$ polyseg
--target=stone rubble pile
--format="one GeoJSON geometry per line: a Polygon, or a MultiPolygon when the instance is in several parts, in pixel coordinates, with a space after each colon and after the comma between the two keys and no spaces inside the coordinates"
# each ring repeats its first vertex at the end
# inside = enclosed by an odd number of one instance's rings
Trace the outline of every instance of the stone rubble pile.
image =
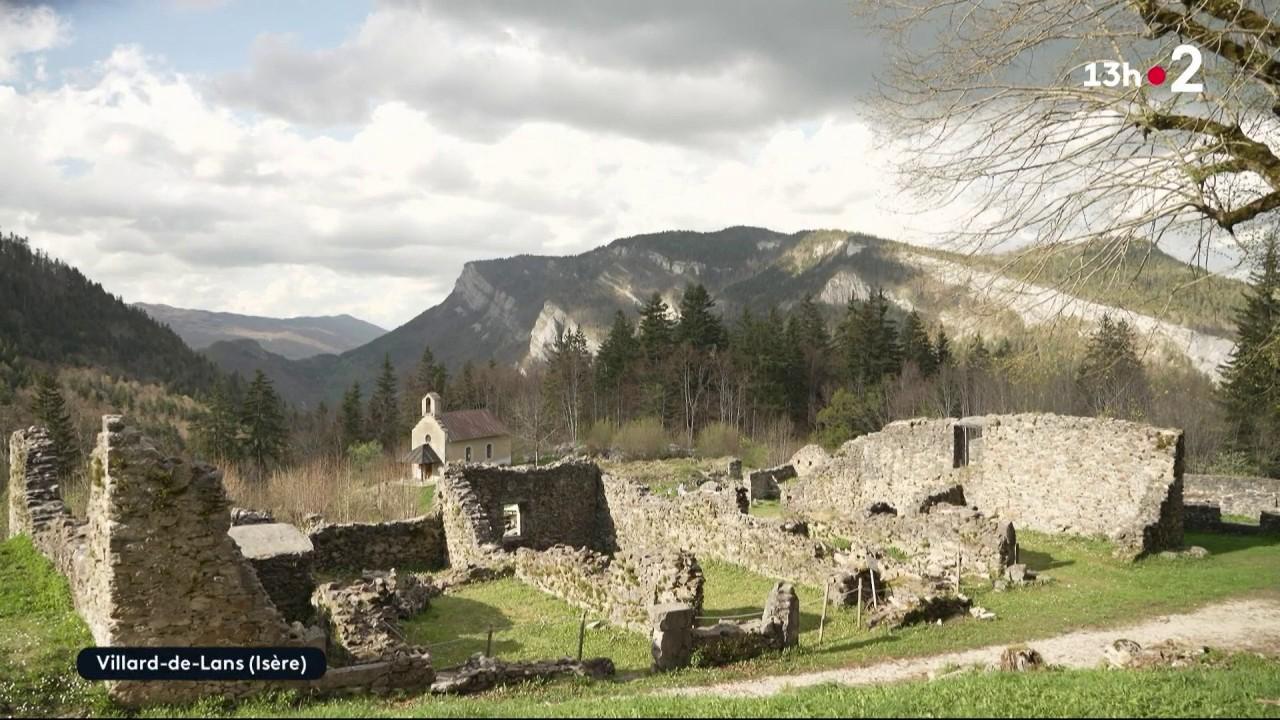
{"type": "Polygon", "coordinates": [[[614,663],[608,658],[593,658],[580,661],[565,659],[525,662],[510,662],[476,653],[461,666],[440,670],[430,688],[433,694],[465,694],[478,692],[502,686],[554,679],[561,677],[582,677],[598,680],[614,677],[615,671],[614,663]]]}

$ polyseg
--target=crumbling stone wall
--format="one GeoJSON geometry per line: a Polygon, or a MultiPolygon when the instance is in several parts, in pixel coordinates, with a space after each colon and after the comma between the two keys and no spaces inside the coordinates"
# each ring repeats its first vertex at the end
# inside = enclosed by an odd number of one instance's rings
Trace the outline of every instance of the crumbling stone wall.
{"type": "MultiPolygon", "coordinates": [[[[219,471],[211,467],[165,456],[119,416],[106,416],[91,461],[91,486],[86,523],[73,520],[58,496],[53,461],[57,454],[46,432],[35,427],[11,436],[10,491],[20,505],[9,510],[18,519],[13,532],[31,533],[34,544],[68,577],[74,603],[99,646],[212,646],[285,647],[317,644],[316,629],[287,625],[261,584],[255,570],[229,534],[231,518],[219,471]]],[[[298,689],[320,694],[380,692],[406,677],[403,658],[386,657],[337,669],[315,682],[110,682],[107,687],[112,698],[125,706],[189,702],[210,695],[233,698],[280,689],[298,689]]],[[[407,677],[421,676],[415,669],[407,677]]]]}
{"type": "Polygon", "coordinates": [[[792,457],[789,463],[794,469],[798,477],[805,477],[822,471],[830,461],[831,456],[821,445],[811,444],[801,448],[792,457]]]}
{"type": "Polygon", "coordinates": [[[539,468],[456,464],[447,469],[439,481],[438,494],[450,565],[457,566],[489,563],[494,552],[528,548],[542,550],[561,544],[579,548],[601,549],[600,508],[601,497],[600,470],[593,462],[570,461],[539,468]],[[504,537],[503,508],[512,504],[519,508],[521,531],[517,537],[504,537]]]}
{"type": "Polygon", "coordinates": [[[1220,506],[1209,504],[1189,503],[1184,506],[1184,526],[1188,532],[1208,532],[1244,535],[1269,535],[1280,534],[1280,514],[1260,510],[1257,525],[1238,522],[1229,522],[1223,520],[1220,506]]]}
{"type": "Polygon", "coordinates": [[[57,451],[48,434],[43,428],[32,427],[13,433],[10,439],[9,512],[8,536],[29,535],[32,539],[33,545],[55,565],[62,574],[71,577],[76,573],[77,562],[83,555],[85,544],[85,523],[72,516],[61,497],[57,474],[57,451]]]}
{"type": "Polygon", "coordinates": [[[787,532],[780,521],[753,517],[740,511],[737,488],[692,492],[675,498],[653,495],[647,487],[627,479],[606,474],[602,477],[604,508],[609,526],[608,547],[643,552],[647,549],[680,548],[702,558],[710,557],[737,564],[767,576],[820,586],[833,566],[830,548],[803,535],[787,532]]]}
{"type": "Polygon", "coordinates": [[[696,559],[687,552],[674,551],[636,556],[627,552],[621,552],[611,557],[588,549],[559,546],[539,552],[521,548],[515,555],[516,577],[525,583],[564,600],[570,604],[603,615],[615,623],[644,632],[648,630],[650,608],[656,603],[680,602],[700,611],[702,606],[704,578],[696,559]]]}
{"type": "MultiPolygon", "coordinates": [[[[296,640],[228,533],[230,518],[220,472],[209,466],[165,457],[136,430],[128,427],[120,417],[106,416],[92,459],[93,473],[88,513],[86,560],[71,580],[77,605],[99,646],[289,646],[296,640]]],[[[193,700],[210,692],[244,694],[255,689],[247,684],[116,682],[111,695],[126,704],[193,700]]]]}
{"type": "Polygon", "coordinates": [[[890,423],[881,432],[859,437],[846,443],[818,469],[806,473],[806,481],[789,484],[783,499],[799,515],[817,516],[834,509],[846,514],[881,510],[903,515],[916,514],[926,506],[931,496],[957,484],[952,465],[953,419],[918,419],[890,423]]]}
{"type": "Polygon", "coordinates": [[[771,468],[754,471],[748,475],[748,486],[751,500],[763,500],[778,499],[780,495],[780,483],[793,479],[797,476],[795,469],[792,465],[788,464],[771,468]]]}
{"type": "Polygon", "coordinates": [[[755,657],[769,650],[780,650],[798,645],[800,629],[800,602],[793,586],[779,581],[766,597],[764,610],[759,618],[745,621],[721,620],[708,627],[697,627],[697,610],[689,605],[676,602],[656,604],[650,613],[651,649],[654,670],[667,671],[695,665],[703,667],[717,666],[755,657]]]}
{"type": "Polygon", "coordinates": [[[320,524],[307,532],[314,549],[314,562],[317,570],[323,572],[342,570],[382,570],[394,568],[404,568],[437,570],[446,566],[445,535],[441,516],[436,513],[405,520],[374,523],[360,523],[320,524]]]}
{"type": "Polygon", "coordinates": [[[891,423],[882,431],[847,442],[822,468],[786,486],[783,499],[788,511],[802,517],[838,516],[853,519],[868,512],[891,511],[901,516],[926,512],[939,502],[947,503],[958,485],[966,502],[990,516],[1013,521],[1019,528],[1111,538],[1123,552],[1133,555],[1179,546],[1182,539],[1182,432],[1113,419],[1069,417],[1045,413],[955,419],[921,419],[891,423]],[[957,462],[957,423],[977,429],[970,443],[967,465],[957,462]]]}
{"type": "Polygon", "coordinates": [[[1001,576],[1008,565],[1013,564],[1016,533],[1012,523],[988,517],[973,508],[949,505],[937,505],[927,514],[903,517],[885,514],[835,518],[827,527],[834,533],[849,540],[854,551],[869,550],[885,552],[900,551],[904,556],[897,563],[910,572],[930,577],[953,577],[958,562],[962,574],[989,578],[1001,576]]]}
{"type": "Polygon", "coordinates": [[[1183,433],[1120,420],[1027,414],[984,418],[982,458],[964,484],[967,500],[986,511],[1013,520],[1020,528],[1108,538],[1132,554],[1179,547],[1182,541],[1183,433]]]}
{"type": "Polygon", "coordinates": [[[1218,506],[1222,513],[1255,518],[1262,512],[1280,513],[1280,478],[1216,475],[1195,475],[1189,474],[1184,476],[1184,499],[1185,503],[1209,504],[1218,506]]]}
{"type": "MultiPolygon", "coordinates": [[[[241,553],[250,563],[272,602],[288,622],[308,622],[312,615],[311,597],[317,585],[313,572],[314,549],[310,540],[295,526],[283,523],[255,523],[246,525],[233,525],[228,532],[241,553]]],[[[236,516],[232,512],[232,523],[236,516]]]]}

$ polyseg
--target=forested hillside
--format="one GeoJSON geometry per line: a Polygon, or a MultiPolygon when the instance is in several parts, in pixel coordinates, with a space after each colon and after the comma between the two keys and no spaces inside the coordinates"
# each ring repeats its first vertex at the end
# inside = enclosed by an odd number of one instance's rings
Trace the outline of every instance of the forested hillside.
{"type": "Polygon", "coordinates": [[[30,247],[25,238],[10,235],[0,238],[0,339],[5,349],[0,354],[0,366],[6,357],[39,364],[90,367],[141,381],[159,383],[181,392],[194,393],[210,386],[219,373],[211,362],[189,349],[175,333],[84,276],[79,270],[30,247]]]}

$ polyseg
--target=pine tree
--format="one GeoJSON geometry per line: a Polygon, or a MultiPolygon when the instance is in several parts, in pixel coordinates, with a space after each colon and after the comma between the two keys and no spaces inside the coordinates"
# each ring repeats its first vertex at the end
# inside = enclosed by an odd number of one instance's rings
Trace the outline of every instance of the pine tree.
{"type": "Polygon", "coordinates": [[[1261,472],[1280,475],[1280,238],[1272,236],[1268,241],[1260,261],[1251,276],[1244,304],[1236,313],[1237,344],[1224,368],[1220,396],[1233,436],[1233,446],[1251,456],[1261,472]]]}
{"type": "Polygon", "coordinates": [[[345,394],[339,411],[342,448],[345,449],[365,441],[366,435],[363,413],[362,393],[360,385],[357,381],[345,394]]]}
{"type": "Polygon", "coordinates": [[[667,315],[669,308],[656,291],[641,309],[638,327],[638,344],[643,364],[640,374],[640,387],[645,413],[658,417],[665,423],[673,405],[669,401],[672,394],[671,363],[675,326],[667,315]]]}
{"type": "Polygon", "coordinates": [[[284,406],[271,381],[259,369],[246,394],[241,420],[244,431],[242,445],[244,456],[262,471],[284,459],[287,447],[288,431],[285,421],[284,406]]]}
{"type": "Polygon", "coordinates": [[[851,298],[841,330],[841,341],[849,380],[855,387],[864,388],[879,384],[886,377],[897,374],[901,369],[902,355],[896,326],[888,316],[889,302],[882,291],[877,291],[868,300],[860,302],[851,298]]]}
{"type": "Polygon", "coordinates": [[[1131,417],[1139,415],[1147,403],[1149,392],[1145,371],[1136,352],[1136,341],[1131,327],[1126,320],[1113,321],[1109,314],[1104,314],[1097,329],[1090,337],[1085,358],[1077,374],[1077,383],[1083,394],[1089,410],[1095,414],[1131,417]]]}
{"type": "Polygon", "coordinates": [[[626,402],[625,383],[634,376],[635,364],[638,359],[639,349],[632,324],[620,309],[615,314],[615,318],[608,335],[598,350],[595,367],[596,385],[600,392],[605,394],[607,411],[605,415],[613,415],[616,422],[621,422],[626,402]]]}
{"type": "Polygon", "coordinates": [[[934,344],[934,359],[935,367],[940,368],[948,367],[953,363],[950,341],[944,329],[940,327],[934,344]]]}
{"type": "Polygon", "coordinates": [[[57,380],[52,374],[41,374],[37,380],[32,410],[38,422],[47,430],[57,452],[57,468],[59,477],[68,478],[74,470],[80,458],[80,450],[75,429],[57,380]]]}
{"type": "Polygon", "coordinates": [[[447,389],[447,372],[443,364],[438,364],[429,346],[425,348],[413,372],[406,380],[404,396],[402,400],[403,412],[402,427],[413,427],[421,418],[421,405],[423,397],[430,392],[445,393],[447,389]]]}
{"type": "Polygon", "coordinates": [[[398,444],[403,434],[399,420],[396,375],[388,353],[384,357],[384,362],[369,403],[369,432],[373,438],[380,442],[385,450],[393,450],[398,444]]]}
{"type": "Polygon", "coordinates": [[[647,303],[641,308],[638,335],[638,341],[644,357],[652,363],[661,361],[670,350],[673,340],[674,326],[668,315],[669,307],[655,291],[647,303]]]}
{"type": "Polygon", "coordinates": [[[240,454],[240,414],[229,384],[222,382],[217,382],[208,396],[205,411],[197,418],[193,428],[198,448],[208,457],[217,461],[227,462],[237,460],[240,454]]]}
{"type": "Polygon", "coordinates": [[[687,343],[698,351],[705,351],[724,345],[726,333],[719,317],[714,311],[715,302],[702,284],[694,284],[687,287],[680,303],[680,317],[675,328],[675,342],[680,343],[687,343]]]}
{"type": "Polygon", "coordinates": [[[462,409],[475,409],[483,406],[483,394],[476,378],[476,373],[472,361],[467,360],[464,364],[460,375],[455,384],[455,388],[451,394],[451,400],[450,405],[462,409]],[[451,401],[456,399],[456,405],[451,401]]]}
{"type": "Polygon", "coordinates": [[[922,375],[927,378],[932,376],[936,370],[937,364],[937,359],[934,348],[921,317],[917,311],[912,310],[908,315],[902,327],[900,341],[903,360],[914,363],[922,375]]]}
{"type": "Polygon", "coordinates": [[[812,426],[821,407],[823,387],[828,379],[831,363],[831,337],[819,308],[810,295],[806,295],[788,322],[788,335],[793,340],[800,354],[801,380],[805,397],[803,419],[807,425],[812,426]]]}

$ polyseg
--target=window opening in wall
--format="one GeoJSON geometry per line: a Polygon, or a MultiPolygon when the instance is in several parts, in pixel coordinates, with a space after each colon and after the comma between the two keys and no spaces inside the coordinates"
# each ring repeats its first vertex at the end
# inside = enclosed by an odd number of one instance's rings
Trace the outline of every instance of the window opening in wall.
{"type": "Polygon", "coordinates": [[[954,447],[953,468],[965,467],[977,462],[981,459],[982,435],[982,426],[958,424],[954,426],[954,447]]]}
{"type": "Polygon", "coordinates": [[[465,462],[472,462],[472,450],[471,446],[465,446],[465,462]]]}
{"type": "Polygon", "coordinates": [[[488,460],[492,459],[493,455],[493,447],[492,443],[486,443],[486,459],[488,460]]]}
{"type": "Polygon", "coordinates": [[[523,526],[520,506],[517,504],[505,504],[503,507],[503,521],[504,525],[503,538],[506,539],[521,538],[523,534],[523,526]]]}

